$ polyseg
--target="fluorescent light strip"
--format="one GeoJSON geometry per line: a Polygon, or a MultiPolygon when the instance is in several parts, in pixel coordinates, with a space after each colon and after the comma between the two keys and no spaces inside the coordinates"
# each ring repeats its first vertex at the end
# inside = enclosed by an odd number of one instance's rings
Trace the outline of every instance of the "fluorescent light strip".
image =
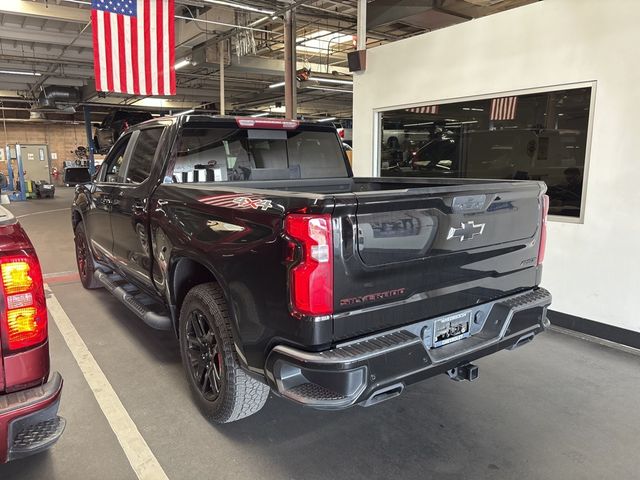
{"type": "Polygon", "coordinates": [[[250,115],[250,116],[255,118],[258,117],[264,117],[270,115],[270,112],[261,112],[263,113],[259,113],[250,115]]]}
{"type": "Polygon", "coordinates": [[[177,70],[186,66],[190,64],[191,62],[190,60],[185,58],[175,63],[174,68],[177,70]]]}
{"type": "Polygon", "coordinates": [[[266,10],[251,6],[247,5],[239,4],[222,0],[204,0],[208,3],[222,5],[243,10],[255,12],[264,14],[269,15],[274,15],[275,11],[270,10],[266,10]]]}
{"type": "MultiPolygon", "coordinates": [[[[320,77],[312,77],[307,81],[314,81],[322,83],[326,83],[344,85],[348,85],[352,86],[354,81],[349,80],[345,80],[335,79],[320,77]]],[[[284,81],[269,85],[269,88],[277,88],[281,87],[285,85],[284,81]]],[[[300,82],[303,84],[306,82],[300,82]]],[[[310,86],[306,88],[311,88],[310,86]]]]}
{"type": "Polygon", "coordinates": [[[188,110],[184,110],[186,111],[179,112],[173,115],[173,116],[177,116],[190,114],[194,112],[194,109],[190,109],[188,110]]]}
{"type": "Polygon", "coordinates": [[[175,18],[195,22],[197,22],[214,25],[219,25],[234,28],[254,31],[268,33],[270,34],[273,33],[271,30],[267,30],[255,28],[249,26],[245,26],[214,21],[197,18],[178,15],[174,15],[175,18]]]}
{"type": "Polygon", "coordinates": [[[43,74],[36,72],[15,71],[9,70],[0,70],[0,74],[25,75],[23,76],[40,76],[43,74]]]}
{"type": "Polygon", "coordinates": [[[345,80],[335,79],[320,77],[311,77],[310,80],[313,80],[318,82],[335,84],[348,85],[353,85],[353,81],[351,80],[345,80]]]}
{"type": "Polygon", "coordinates": [[[336,117],[330,117],[326,118],[318,119],[317,122],[328,122],[336,120],[336,117]]]}
{"type": "Polygon", "coordinates": [[[310,87],[306,87],[306,89],[324,91],[336,92],[352,94],[352,90],[348,90],[344,89],[329,87],[309,86],[310,87]]]}

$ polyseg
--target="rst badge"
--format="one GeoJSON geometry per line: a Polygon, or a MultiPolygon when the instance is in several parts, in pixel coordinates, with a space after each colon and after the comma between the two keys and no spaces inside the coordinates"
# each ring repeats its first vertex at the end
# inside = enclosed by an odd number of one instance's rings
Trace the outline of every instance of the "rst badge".
{"type": "Polygon", "coordinates": [[[447,240],[455,238],[459,239],[461,242],[466,240],[470,240],[477,236],[482,235],[485,225],[484,223],[476,225],[472,220],[467,222],[463,222],[459,228],[453,227],[450,228],[447,236],[447,240]]]}

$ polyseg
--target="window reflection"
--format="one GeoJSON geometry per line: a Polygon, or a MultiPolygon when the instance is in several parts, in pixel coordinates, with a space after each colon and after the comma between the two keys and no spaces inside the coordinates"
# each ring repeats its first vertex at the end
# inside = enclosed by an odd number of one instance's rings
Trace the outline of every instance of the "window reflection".
{"type": "Polygon", "coordinates": [[[547,182],[550,199],[550,214],[576,217],[580,216],[591,91],[590,87],[557,91],[411,108],[385,112],[382,116],[381,176],[398,176],[541,180],[547,182]]]}

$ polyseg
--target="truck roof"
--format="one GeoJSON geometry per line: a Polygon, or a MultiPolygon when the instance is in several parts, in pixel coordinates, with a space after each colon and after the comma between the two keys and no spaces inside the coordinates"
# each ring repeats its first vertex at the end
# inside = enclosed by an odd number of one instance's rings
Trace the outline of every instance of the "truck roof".
{"type": "Polygon", "coordinates": [[[336,131],[334,126],[314,121],[290,120],[281,118],[263,117],[251,117],[203,114],[182,114],[182,115],[159,117],[132,126],[131,129],[157,124],[165,125],[169,122],[183,125],[189,123],[204,123],[235,124],[240,128],[281,129],[291,130],[300,128],[311,127],[315,130],[336,131]]]}

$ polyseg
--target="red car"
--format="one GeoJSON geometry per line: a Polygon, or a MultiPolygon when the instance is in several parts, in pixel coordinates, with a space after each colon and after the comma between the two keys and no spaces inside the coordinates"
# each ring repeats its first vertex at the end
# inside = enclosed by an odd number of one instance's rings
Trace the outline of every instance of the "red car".
{"type": "Polygon", "coordinates": [[[8,211],[0,206],[0,464],[42,451],[55,443],[63,432],[65,425],[65,420],[57,415],[63,382],[60,374],[56,372],[49,377],[48,319],[41,268],[33,246],[22,227],[8,211]]]}

